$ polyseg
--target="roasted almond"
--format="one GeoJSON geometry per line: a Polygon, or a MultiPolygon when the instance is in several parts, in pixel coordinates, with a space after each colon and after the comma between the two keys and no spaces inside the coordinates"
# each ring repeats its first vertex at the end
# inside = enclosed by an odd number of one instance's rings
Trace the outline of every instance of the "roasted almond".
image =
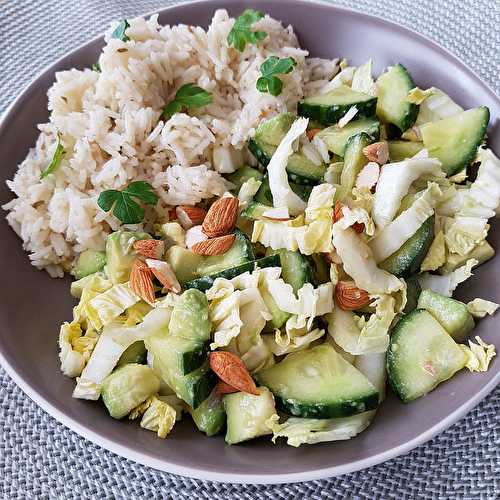
{"type": "Polygon", "coordinates": [[[207,213],[204,209],[200,207],[188,206],[178,206],[176,209],[176,214],[179,221],[181,225],[185,230],[189,229],[194,226],[202,224],[204,220],[207,213]]]}
{"type": "Polygon", "coordinates": [[[389,159],[389,150],[387,141],[381,141],[369,145],[363,148],[363,153],[368,160],[375,162],[381,165],[385,164],[389,159]]]}
{"type": "Polygon", "coordinates": [[[134,242],[133,247],[136,252],[140,255],[147,258],[156,259],[160,259],[163,257],[165,250],[165,244],[163,240],[149,239],[147,240],[139,240],[134,242]]]}
{"type": "Polygon", "coordinates": [[[132,292],[143,300],[150,304],[154,304],[155,298],[152,270],[147,265],[147,264],[139,259],[135,259],[132,266],[129,281],[129,285],[132,292]]]}
{"type": "Polygon", "coordinates": [[[187,230],[185,234],[185,243],[187,248],[191,249],[195,244],[208,239],[208,237],[202,230],[202,225],[197,225],[187,230]]]}
{"type": "Polygon", "coordinates": [[[380,174],[380,168],[379,164],[371,160],[360,172],[357,177],[355,184],[357,188],[367,188],[370,190],[375,187],[378,181],[380,174]]]}
{"type": "Polygon", "coordinates": [[[221,380],[220,379],[215,388],[215,392],[220,395],[228,394],[232,393],[239,392],[239,390],[221,380]]]}
{"type": "Polygon", "coordinates": [[[159,260],[153,259],[146,259],[146,263],[147,265],[154,275],[163,286],[167,290],[179,294],[182,289],[178,281],[174,272],[171,267],[167,262],[159,260]]]}
{"type": "Polygon", "coordinates": [[[246,392],[255,395],[259,395],[256,385],[246,367],[240,358],[236,355],[230,352],[224,351],[214,351],[209,354],[209,361],[210,367],[222,381],[240,391],[246,392]]]}
{"type": "Polygon", "coordinates": [[[362,308],[370,303],[368,292],[357,287],[353,281],[339,281],[335,288],[335,298],[339,307],[344,310],[356,310],[362,308]]]}
{"type": "Polygon", "coordinates": [[[229,235],[221,236],[213,238],[198,242],[191,247],[191,251],[199,255],[211,256],[224,254],[226,252],[231,248],[234,242],[235,238],[234,233],[229,235]]]}
{"type": "Polygon", "coordinates": [[[177,219],[176,209],[174,208],[170,208],[167,213],[169,222],[177,219]]]}
{"type": "Polygon", "coordinates": [[[202,225],[203,232],[211,238],[226,235],[233,231],[238,215],[238,208],[239,202],[238,198],[232,197],[223,197],[214,202],[208,211],[202,225]]]}
{"type": "MultiPolygon", "coordinates": [[[[342,217],[343,219],[343,214],[342,210],[344,206],[342,203],[337,201],[334,206],[332,218],[332,222],[334,223],[338,222],[342,217]]],[[[352,225],[352,227],[356,233],[361,233],[364,231],[365,227],[363,223],[359,223],[357,222],[352,225]]]]}
{"type": "Polygon", "coordinates": [[[319,128],[313,128],[311,129],[306,131],[306,135],[310,142],[311,141],[312,141],[317,133],[321,131],[321,129],[319,128]]]}

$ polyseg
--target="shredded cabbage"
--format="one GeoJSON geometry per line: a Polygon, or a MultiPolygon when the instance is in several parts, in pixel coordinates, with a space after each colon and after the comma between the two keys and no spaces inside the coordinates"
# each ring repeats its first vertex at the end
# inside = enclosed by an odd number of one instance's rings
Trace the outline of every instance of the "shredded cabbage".
{"type": "Polygon", "coordinates": [[[436,235],[421,265],[421,271],[434,271],[441,267],[446,261],[446,251],[445,240],[443,231],[439,231],[436,235]]]}
{"type": "Polygon", "coordinates": [[[303,328],[295,328],[297,326],[292,323],[300,317],[293,316],[287,321],[284,334],[278,328],[273,335],[266,335],[264,339],[266,343],[275,356],[280,356],[301,350],[309,347],[311,343],[319,339],[325,334],[324,330],[318,328],[308,331],[305,322],[303,328]]]}
{"type": "Polygon", "coordinates": [[[412,183],[420,177],[426,174],[430,174],[436,177],[445,177],[441,169],[441,164],[438,159],[428,158],[427,150],[422,150],[413,157],[396,163],[389,163],[382,166],[377,184],[373,205],[372,216],[375,222],[378,227],[383,227],[391,222],[398,210],[402,199],[407,193],[412,183]]]}
{"type": "Polygon", "coordinates": [[[368,427],[375,414],[375,411],[369,411],[356,415],[342,418],[324,419],[315,419],[291,417],[282,424],[278,424],[279,417],[276,415],[267,420],[266,422],[273,432],[273,443],[278,437],[283,437],[287,439],[287,444],[292,446],[297,447],[303,444],[313,444],[321,442],[333,441],[350,439],[358,434],[368,427]]]}
{"type": "Polygon", "coordinates": [[[254,178],[250,178],[242,184],[238,192],[239,206],[240,211],[247,206],[259,189],[262,183],[262,182],[254,178]]]}
{"type": "Polygon", "coordinates": [[[432,95],[433,95],[433,88],[428,88],[430,89],[423,90],[418,87],[415,87],[409,91],[407,96],[407,100],[411,103],[419,105],[426,99],[432,95]]]}
{"type": "Polygon", "coordinates": [[[364,225],[364,232],[369,236],[373,236],[375,232],[375,226],[372,219],[369,214],[365,209],[361,208],[349,208],[347,205],[342,208],[343,219],[344,218],[343,224],[349,227],[356,223],[360,223],[364,225]]]}
{"type": "Polygon", "coordinates": [[[345,85],[350,86],[352,82],[356,68],[354,67],[345,67],[330,81],[320,88],[318,94],[323,95],[335,89],[341,85],[345,85]]]}
{"type": "Polygon", "coordinates": [[[141,427],[157,433],[158,437],[165,439],[172,429],[177,419],[177,412],[175,408],[168,403],[164,397],[153,396],[147,400],[147,406],[141,420],[141,427]]]}
{"type": "Polygon", "coordinates": [[[495,346],[492,344],[486,344],[479,336],[475,336],[476,344],[469,339],[469,347],[459,344],[461,348],[467,356],[467,361],[465,366],[472,372],[486,372],[488,369],[491,361],[496,354],[495,346]]]}
{"type": "Polygon", "coordinates": [[[374,81],[372,75],[372,61],[370,58],[365,64],[360,66],[355,69],[352,79],[351,88],[355,91],[374,96],[377,94],[377,89],[374,81]]]}
{"type": "Polygon", "coordinates": [[[382,261],[391,255],[403,245],[420,227],[434,212],[434,208],[440,199],[442,194],[437,184],[431,182],[425,192],[415,200],[411,206],[387,225],[382,228],[374,238],[369,242],[376,262],[382,261]]]}
{"type": "Polygon", "coordinates": [[[381,402],[385,399],[386,383],[386,353],[370,353],[356,356],[354,362],[354,366],[367,377],[370,382],[375,386],[379,393],[379,402],[381,402]]]}
{"type": "Polygon", "coordinates": [[[342,261],[345,272],[355,281],[356,286],[366,291],[371,294],[389,294],[404,288],[404,284],[398,278],[384,270],[378,268],[370,248],[362,237],[349,227],[346,228],[342,226],[343,219],[341,219],[333,225],[333,243],[336,250],[342,261]]]}
{"type": "Polygon", "coordinates": [[[289,211],[292,215],[296,215],[304,211],[306,204],[298,195],[293,192],[289,184],[286,168],[288,159],[293,152],[293,143],[306,131],[308,123],[308,119],[304,118],[298,118],[293,124],[278,146],[269,163],[267,169],[270,189],[273,197],[273,203],[274,207],[288,207],[289,211]]]}
{"type": "Polygon", "coordinates": [[[482,318],[487,315],[493,315],[496,311],[500,305],[494,302],[479,298],[477,298],[467,303],[467,308],[470,314],[477,318],[482,318]]]}
{"type": "Polygon", "coordinates": [[[132,327],[126,327],[120,322],[114,322],[105,326],[98,340],[87,364],[83,370],[73,393],[73,397],[78,398],[97,400],[100,395],[102,382],[113,370],[124,351],[133,343],[139,340],[143,340],[151,335],[168,328],[171,313],[171,309],[162,307],[151,310],[144,318],[144,322],[132,327]]]}
{"type": "Polygon", "coordinates": [[[61,363],[61,371],[66,375],[73,378],[79,376],[84,368],[92,352],[97,341],[97,333],[91,327],[83,336],[80,324],[76,322],[69,323],[65,322],[60,328],[59,343],[60,351],[59,356],[61,363]]]}
{"type": "Polygon", "coordinates": [[[85,289],[89,289],[94,291],[98,293],[102,293],[112,287],[112,284],[101,271],[87,276],[71,283],[70,292],[73,297],[77,298],[81,298],[82,294],[85,289]]]}
{"type": "Polygon", "coordinates": [[[448,297],[452,296],[453,292],[459,284],[467,280],[472,274],[472,268],[479,263],[476,259],[468,259],[465,264],[454,271],[443,275],[433,275],[428,273],[424,273],[418,276],[419,283],[422,289],[430,289],[435,292],[448,297]]]}
{"type": "Polygon", "coordinates": [[[452,100],[449,96],[439,89],[431,86],[431,88],[422,92],[426,93],[430,93],[425,100],[421,101],[415,125],[419,126],[425,123],[437,121],[457,114],[464,110],[452,100]]]}

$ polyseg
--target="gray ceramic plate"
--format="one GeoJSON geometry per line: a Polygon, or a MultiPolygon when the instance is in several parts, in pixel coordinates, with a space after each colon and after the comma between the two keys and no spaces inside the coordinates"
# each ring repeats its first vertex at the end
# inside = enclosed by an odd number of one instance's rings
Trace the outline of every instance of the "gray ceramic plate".
{"type": "MultiPolygon", "coordinates": [[[[0,360],[15,382],[47,412],[84,437],[123,456],[161,470],[204,479],[237,482],[271,483],[310,480],[346,473],[373,465],[406,452],[429,439],[456,421],[488,394],[500,380],[498,357],[486,374],[461,373],[424,398],[409,405],[403,405],[390,394],[382,406],[372,426],[358,437],[349,441],[293,448],[263,440],[236,446],[226,446],[222,438],[206,438],[195,430],[187,417],[165,441],[131,423],[111,420],[101,405],[70,398],[74,382],[60,374],[56,342],[60,323],[70,317],[72,304],[66,280],[54,280],[31,266],[18,238],[1,217],[0,224],[0,261],[4,263],[0,296],[0,360]]],[[[390,64],[401,62],[408,67],[417,83],[424,88],[436,84],[466,108],[484,104],[491,110],[490,143],[498,154],[500,150],[499,118],[500,102],[493,92],[474,74],[452,55],[423,37],[394,24],[369,16],[330,6],[296,0],[238,1],[202,1],[160,11],[160,23],[207,25],[215,8],[226,8],[235,16],[247,7],[258,8],[295,27],[302,45],[314,55],[326,57],[345,56],[359,65],[372,56],[377,73],[390,64]]],[[[95,61],[103,44],[101,37],[79,48],[56,63],[37,78],[9,109],[0,125],[0,163],[2,167],[0,189],[0,205],[12,198],[3,181],[12,176],[36,138],[36,124],[47,120],[46,91],[53,82],[55,70],[88,67],[95,61]]],[[[497,258],[478,269],[475,277],[461,292],[464,299],[479,296],[500,301],[499,271],[500,262],[497,258]]],[[[494,318],[482,320],[477,331],[486,341],[499,343],[498,327],[494,318]]],[[[492,231],[491,242],[497,248],[500,231],[492,231]]]]}

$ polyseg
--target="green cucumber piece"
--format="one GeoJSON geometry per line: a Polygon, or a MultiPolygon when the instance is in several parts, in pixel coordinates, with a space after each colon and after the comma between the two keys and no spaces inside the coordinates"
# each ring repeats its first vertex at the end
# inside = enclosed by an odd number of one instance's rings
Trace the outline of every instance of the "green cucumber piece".
{"type": "MultiPolygon", "coordinates": [[[[319,165],[314,163],[305,156],[299,153],[294,153],[289,157],[286,169],[290,180],[298,184],[314,185],[322,180],[326,171],[327,167],[323,162],[319,165]]],[[[263,166],[267,167],[277,147],[273,145],[254,139],[249,139],[248,149],[263,166]]]]}
{"type": "Polygon", "coordinates": [[[434,216],[430,216],[421,226],[397,251],[378,264],[379,267],[398,277],[407,277],[419,271],[421,264],[427,253],[434,238],[434,216]]]}
{"type": "Polygon", "coordinates": [[[349,416],[376,408],[378,404],[378,391],[363,374],[350,364],[328,343],[324,343],[306,350],[287,355],[285,359],[270,368],[259,371],[256,375],[258,382],[271,390],[276,398],[277,407],[290,415],[307,418],[329,418],[349,416]]]}
{"type": "Polygon", "coordinates": [[[420,284],[416,275],[406,278],[407,291],[406,295],[407,297],[407,301],[404,308],[403,313],[407,314],[416,309],[419,297],[422,290],[420,284]]]}
{"type": "Polygon", "coordinates": [[[263,218],[264,213],[272,208],[271,206],[257,202],[258,201],[251,201],[248,205],[240,214],[241,217],[251,220],[258,220],[263,218]]]}
{"type": "Polygon", "coordinates": [[[197,429],[209,436],[213,436],[222,432],[226,424],[226,415],[221,396],[214,391],[195,409],[189,408],[188,410],[192,417],[197,429]]]}
{"type": "Polygon", "coordinates": [[[416,309],[401,319],[393,330],[387,355],[387,368],[389,381],[393,389],[402,401],[406,403],[425,395],[442,382],[448,379],[465,366],[466,360],[466,355],[460,347],[433,316],[428,311],[416,309]]]}
{"type": "Polygon", "coordinates": [[[266,422],[270,417],[276,413],[273,396],[269,390],[265,387],[259,387],[259,396],[241,392],[226,395],[222,398],[227,417],[227,429],[225,440],[228,444],[234,444],[272,433],[266,422]]]}
{"type": "Polygon", "coordinates": [[[331,125],[336,123],[348,112],[351,107],[356,106],[358,117],[364,116],[369,117],[375,114],[377,102],[377,98],[369,95],[354,91],[349,86],[341,85],[325,94],[314,96],[305,99],[298,104],[298,114],[316,121],[324,125],[331,125]]]}
{"type": "Polygon", "coordinates": [[[307,283],[311,283],[314,281],[313,276],[313,270],[309,261],[306,256],[302,255],[299,251],[291,251],[284,249],[273,250],[269,247],[266,251],[266,256],[277,255],[279,256],[282,271],[281,276],[285,282],[291,285],[295,293],[307,283]]]}
{"type": "Polygon", "coordinates": [[[257,267],[262,268],[280,266],[280,259],[276,256],[272,256],[246,262],[238,266],[233,267],[220,272],[198,278],[185,282],[183,285],[186,289],[195,288],[201,291],[205,291],[209,289],[217,278],[224,278],[229,280],[237,276],[246,272],[252,272],[257,267]]]}
{"type": "Polygon", "coordinates": [[[278,146],[297,118],[297,116],[292,113],[282,113],[261,123],[256,130],[255,136],[254,137],[256,141],[265,143],[274,146],[278,146]]]}
{"type": "Polygon", "coordinates": [[[265,327],[265,331],[273,332],[277,329],[279,329],[283,327],[288,319],[290,318],[291,314],[281,310],[277,305],[273,297],[266,288],[262,287],[260,290],[261,295],[268,310],[272,317],[268,322],[265,327]]]}
{"type": "Polygon", "coordinates": [[[449,254],[446,263],[437,271],[441,274],[447,274],[462,266],[470,259],[475,259],[479,262],[475,267],[479,266],[489,260],[495,255],[495,251],[491,245],[485,240],[484,240],[465,255],[453,254],[449,254]]]}
{"type": "Polygon", "coordinates": [[[104,267],[106,263],[106,253],[104,252],[92,250],[89,249],[82,252],[79,256],[76,262],[72,271],[73,276],[77,279],[81,279],[91,274],[101,271],[104,267]]]}
{"type": "Polygon", "coordinates": [[[225,253],[221,255],[211,256],[206,257],[198,255],[187,249],[180,246],[173,246],[167,251],[166,260],[171,266],[176,275],[177,279],[182,283],[195,279],[199,277],[216,273],[229,268],[235,267],[250,261],[254,261],[254,256],[251,242],[245,234],[239,230],[235,228],[235,241],[230,249],[225,253]]]}
{"type": "Polygon", "coordinates": [[[365,133],[361,133],[349,138],[346,145],[344,157],[344,165],[341,173],[340,182],[341,185],[350,192],[354,186],[358,175],[363,168],[368,163],[368,159],[363,153],[363,148],[374,142],[372,137],[365,133]]]}
{"type": "MultiPolygon", "coordinates": [[[[263,180],[261,185],[259,189],[254,197],[254,201],[268,206],[268,208],[273,208],[273,199],[269,184],[269,180],[267,174],[263,180]]],[[[310,194],[312,190],[312,186],[308,185],[297,184],[293,182],[291,182],[289,177],[289,183],[292,190],[296,194],[304,201],[307,202],[309,198],[310,194]]]]}
{"type": "Polygon", "coordinates": [[[236,192],[238,192],[242,185],[247,181],[252,178],[258,181],[262,181],[264,175],[256,169],[248,166],[243,166],[233,173],[227,176],[227,180],[231,182],[235,187],[232,189],[236,192]]]}
{"type": "Polygon", "coordinates": [[[395,125],[402,133],[413,125],[418,115],[419,106],[408,101],[408,93],[411,89],[415,88],[415,84],[408,70],[401,63],[390,68],[377,79],[378,98],[376,112],[382,122],[395,125]]]}
{"type": "Polygon", "coordinates": [[[379,121],[375,118],[372,117],[368,118],[363,118],[349,122],[348,124],[341,128],[336,125],[328,127],[317,133],[317,136],[324,141],[329,150],[340,157],[344,156],[346,146],[349,138],[363,132],[372,137],[374,141],[378,140],[380,135],[380,130],[379,121]]]}
{"type": "Polygon", "coordinates": [[[151,368],[145,365],[139,364],[128,364],[117,369],[105,378],[102,384],[101,396],[106,407],[109,413],[113,418],[119,419],[129,414],[131,410],[159,391],[160,387],[160,381],[151,368]]]}
{"type": "Polygon", "coordinates": [[[116,367],[120,367],[131,363],[142,364],[146,363],[147,352],[143,341],[137,341],[132,344],[124,351],[119,360],[116,367]]]}
{"type": "Polygon", "coordinates": [[[389,154],[390,162],[398,162],[412,157],[424,148],[423,142],[415,142],[399,140],[388,140],[389,154]]]}
{"type": "Polygon", "coordinates": [[[490,114],[488,107],[482,106],[459,113],[451,117],[441,120],[424,124],[420,128],[424,146],[429,151],[429,157],[438,158],[441,162],[443,171],[449,176],[454,174],[466,167],[475,157],[478,148],[485,136],[490,114]]]}
{"type": "Polygon", "coordinates": [[[443,327],[453,338],[456,342],[461,342],[465,340],[467,336],[474,327],[474,321],[465,304],[452,298],[441,295],[429,289],[422,291],[419,298],[417,307],[428,311],[443,327]]]}

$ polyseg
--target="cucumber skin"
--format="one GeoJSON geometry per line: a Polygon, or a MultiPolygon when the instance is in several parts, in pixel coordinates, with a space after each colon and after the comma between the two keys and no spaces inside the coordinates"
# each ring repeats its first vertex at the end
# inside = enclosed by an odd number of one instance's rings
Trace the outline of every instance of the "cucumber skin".
{"type": "Polygon", "coordinates": [[[377,408],[379,403],[379,392],[367,395],[361,399],[357,397],[356,401],[346,401],[326,404],[322,403],[306,404],[308,403],[301,403],[293,399],[284,399],[279,396],[274,395],[277,408],[282,411],[290,415],[305,418],[310,418],[323,419],[345,417],[360,413],[377,408]]]}
{"type": "Polygon", "coordinates": [[[406,241],[399,249],[383,261],[379,263],[379,267],[398,277],[407,277],[418,272],[420,266],[428,251],[434,237],[434,216],[432,215],[426,220],[413,236],[406,241]],[[417,248],[414,249],[413,256],[408,256],[405,245],[411,246],[414,243],[417,248]]]}
{"type": "Polygon", "coordinates": [[[340,178],[340,184],[350,191],[351,191],[355,184],[357,176],[360,172],[367,164],[368,160],[362,151],[367,146],[374,142],[373,138],[365,132],[360,133],[350,137],[347,142],[344,154],[344,164],[340,178]]]}
{"type": "Polygon", "coordinates": [[[408,314],[417,308],[418,300],[422,290],[416,275],[413,275],[406,279],[407,289],[407,301],[404,309],[402,314],[408,314]]]}
{"type": "Polygon", "coordinates": [[[180,365],[180,368],[183,375],[187,375],[201,366],[205,360],[206,360],[210,342],[208,341],[201,344],[200,345],[199,349],[195,349],[182,353],[180,365]]]}
{"type": "Polygon", "coordinates": [[[197,428],[208,436],[210,437],[220,433],[224,430],[226,423],[226,415],[221,397],[212,392],[196,409],[189,409],[190,413],[197,428]]]}
{"type": "Polygon", "coordinates": [[[373,97],[372,99],[362,102],[358,102],[348,105],[342,104],[324,105],[310,104],[303,101],[299,102],[298,107],[298,115],[309,118],[322,124],[323,125],[332,125],[337,123],[347,112],[352,106],[356,106],[357,110],[356,117],[370,117],[375,115],[377,102],[377,98],[373,97]]]}
{"type": "Polygon", "coordinates": [[[211,275],[200,277],[184,283],[184,289],[195,288],[203,292],[209,289],[217,278],[224,278],[229,280],[247,271],[252,272],[257,264],[258,267],[280,267],[280,261],[279,256],[270,256],[248,262],[236,267],[230,268],[211,275]]]}

